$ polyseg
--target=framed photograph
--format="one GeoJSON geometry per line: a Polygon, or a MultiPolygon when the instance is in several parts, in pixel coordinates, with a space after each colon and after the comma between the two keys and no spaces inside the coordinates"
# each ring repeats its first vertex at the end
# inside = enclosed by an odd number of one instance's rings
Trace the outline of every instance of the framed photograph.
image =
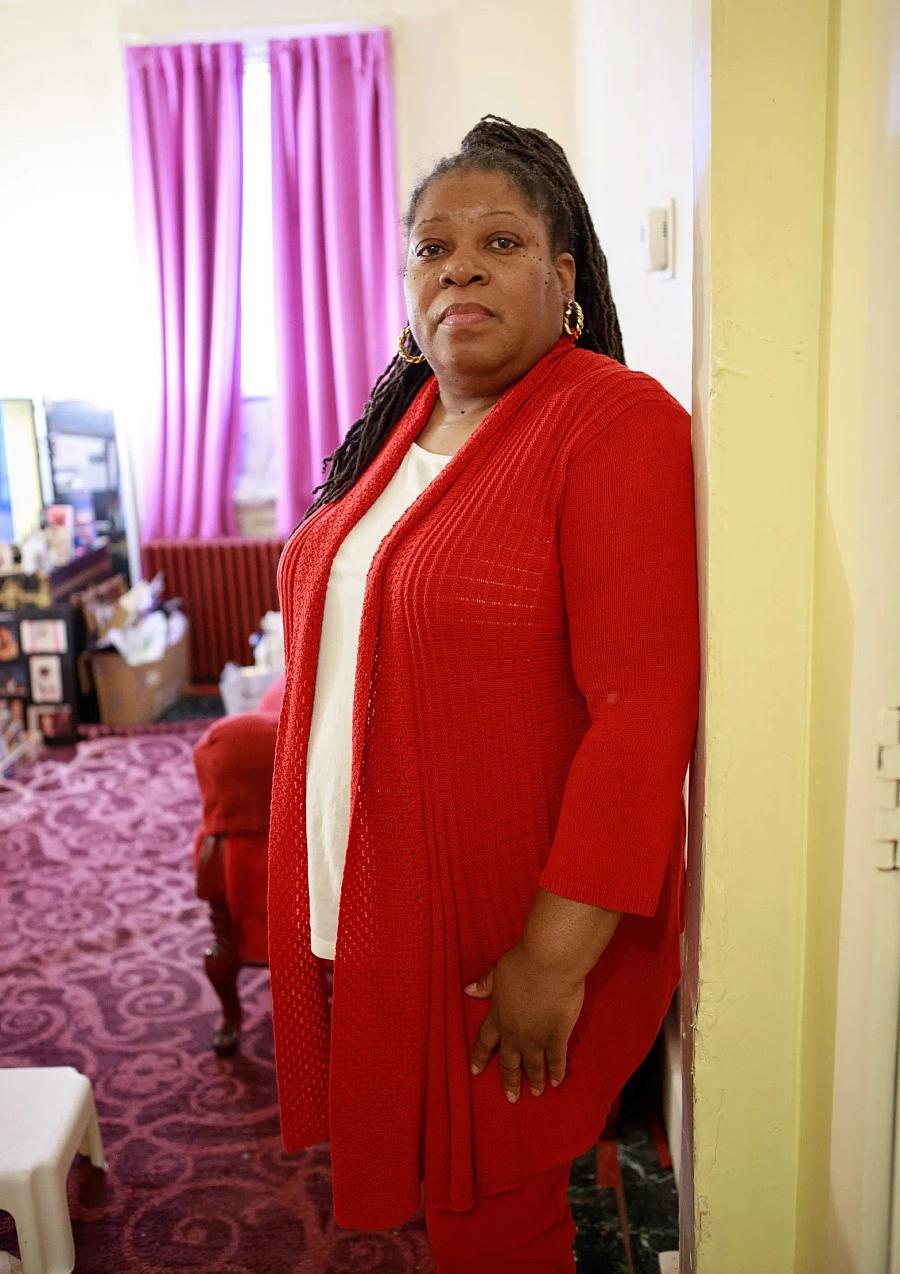
{"type": "Polygon", "coordinates": [[[43,498],[35,418],[35,405],[31,399],[0,399],[0,540],[21,543],[38,523],[43,502],[43,498]]]}
{"type": "Polygon", "coordinates": [[[21,655],[20,634],[18,621],[12,617],[0,616],[0,662],[6,662],[19,659],[21,655]]]}
{"type": "Polygon", "coordinates": [[[73,712],[70,704],[62,704],[57,707],[39,708],[37,717],[38,727],[46,739],[62,739],[69,738],[73,732],[73,712]]]}
{"type": "Polygon", "coordinates": [[[24,661],[16,661],[0,665],[0,696],[7,697],[28,697],[28,670],[24,661]]]}
{"type": "Polygon", "coordinates": [[[53,491],[55,500],[67,499],[71,491],[82,490],[93,492],[117,491],[119,486],[118,460],[114,416],[110,409],[101,404],[83,400],[58,400],[44,399],[44,408],[50,452],[53,491]]]}
{"type": "Polygon", "coordinates": [[[66,653],[68,649],[66,622],[61,619],[23,619],[20,623],[21,641],[22,651],[27,654],[66,653]]]}
{"type": "Polygon", "coordinates": [[[31,698],[34,703],[61,703],[63,699],[63,685],[62,664],[58,655],[54,654],[31,655],[29,663],[31,682],[31,698]]]}

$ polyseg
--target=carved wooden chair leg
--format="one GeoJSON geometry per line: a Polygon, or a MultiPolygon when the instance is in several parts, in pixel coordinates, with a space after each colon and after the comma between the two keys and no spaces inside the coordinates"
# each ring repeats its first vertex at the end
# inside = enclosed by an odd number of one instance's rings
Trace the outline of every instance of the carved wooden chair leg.
{"type": "Polygon", "coordinates": [[[202,841],[197,871],[197,896],[209,903],[214,942],[205,952],[205,971],[222,1004],[223,1010],[222,1026],[213,1034],[213,1048],[219,1057],[233,1056],[238,1050],[241,1032],[242,1014],[237,985],[237,978],[241,963],[239,958],[237,936],[227,904],[225,889],[222,838],[216,835],[209,835],[202,841]]]}
{"type": "Polygon", "coordinates": [[[612,1188],[615,1192],[620,1231],[624,1252],[627,1274],[635,1274],[635,1269],[626,1201],[619,1157],[617,1129],[622,1095],[620,1091],[613,1103],[596,1145],[596,1180],[598,1188],[612,1188]]]}
{"type": "Polygon", "coordinates": [[[219,1057],[233,1056],[238,1050],[241,1032],[242,1014],[237,985],[237,980],[240,964],[237,954],[237,944],[235,932],[227,906],[224,902],[214,901],[209,904],[214,937],[213,945],[205,950],[205,968],[207,975],[223,1006],[223,1025],[213,1034],[213,1048],[219,1057]]]}

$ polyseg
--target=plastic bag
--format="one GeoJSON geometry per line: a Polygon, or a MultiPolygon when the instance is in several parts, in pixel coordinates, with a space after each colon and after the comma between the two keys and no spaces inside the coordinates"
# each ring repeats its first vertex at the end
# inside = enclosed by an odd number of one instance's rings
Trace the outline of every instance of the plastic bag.
{"type": "Polygon", "coordinates": [[[227,715],[256,710],[264,693],[280,674],[280,668],[260,668],[254,665],[243,667],[230,662],[225,665],[219,681],[219,690],[227,715]]]}

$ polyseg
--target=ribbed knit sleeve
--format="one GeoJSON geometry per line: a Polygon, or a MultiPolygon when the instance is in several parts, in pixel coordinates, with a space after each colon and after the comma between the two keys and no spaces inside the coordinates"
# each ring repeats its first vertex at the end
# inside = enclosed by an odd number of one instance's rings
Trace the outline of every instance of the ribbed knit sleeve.
{"type": "Polygon", "coordinates": [[[559,526],[559,549],[573,672],[586,703],[591,721],[570,765],[553,842],[538,884],[552,893],[609,909],[651,916],[656,910],[668,861],[680,828],[682,789],[696,730],[700,673],[695,534],[690,417],[672,397],[660,393],[630,406],[572,457],[567,468],[559,526]]]}

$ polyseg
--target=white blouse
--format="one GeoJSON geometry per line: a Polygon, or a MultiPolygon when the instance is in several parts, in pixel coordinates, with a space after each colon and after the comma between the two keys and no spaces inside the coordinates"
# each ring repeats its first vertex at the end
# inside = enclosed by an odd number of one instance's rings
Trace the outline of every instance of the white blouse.
{"type": "Polygon", "coordinates": [[[373,556],[387,532],[452,456],[429,452],[413,441],[397,470],[380,496],[345,536],[333,560],[326,593],[306,768],[306,819],[311,940],[313,954],[333,961],[341,886],[349,829],[353,689],[365,585],[373,556]]]}

